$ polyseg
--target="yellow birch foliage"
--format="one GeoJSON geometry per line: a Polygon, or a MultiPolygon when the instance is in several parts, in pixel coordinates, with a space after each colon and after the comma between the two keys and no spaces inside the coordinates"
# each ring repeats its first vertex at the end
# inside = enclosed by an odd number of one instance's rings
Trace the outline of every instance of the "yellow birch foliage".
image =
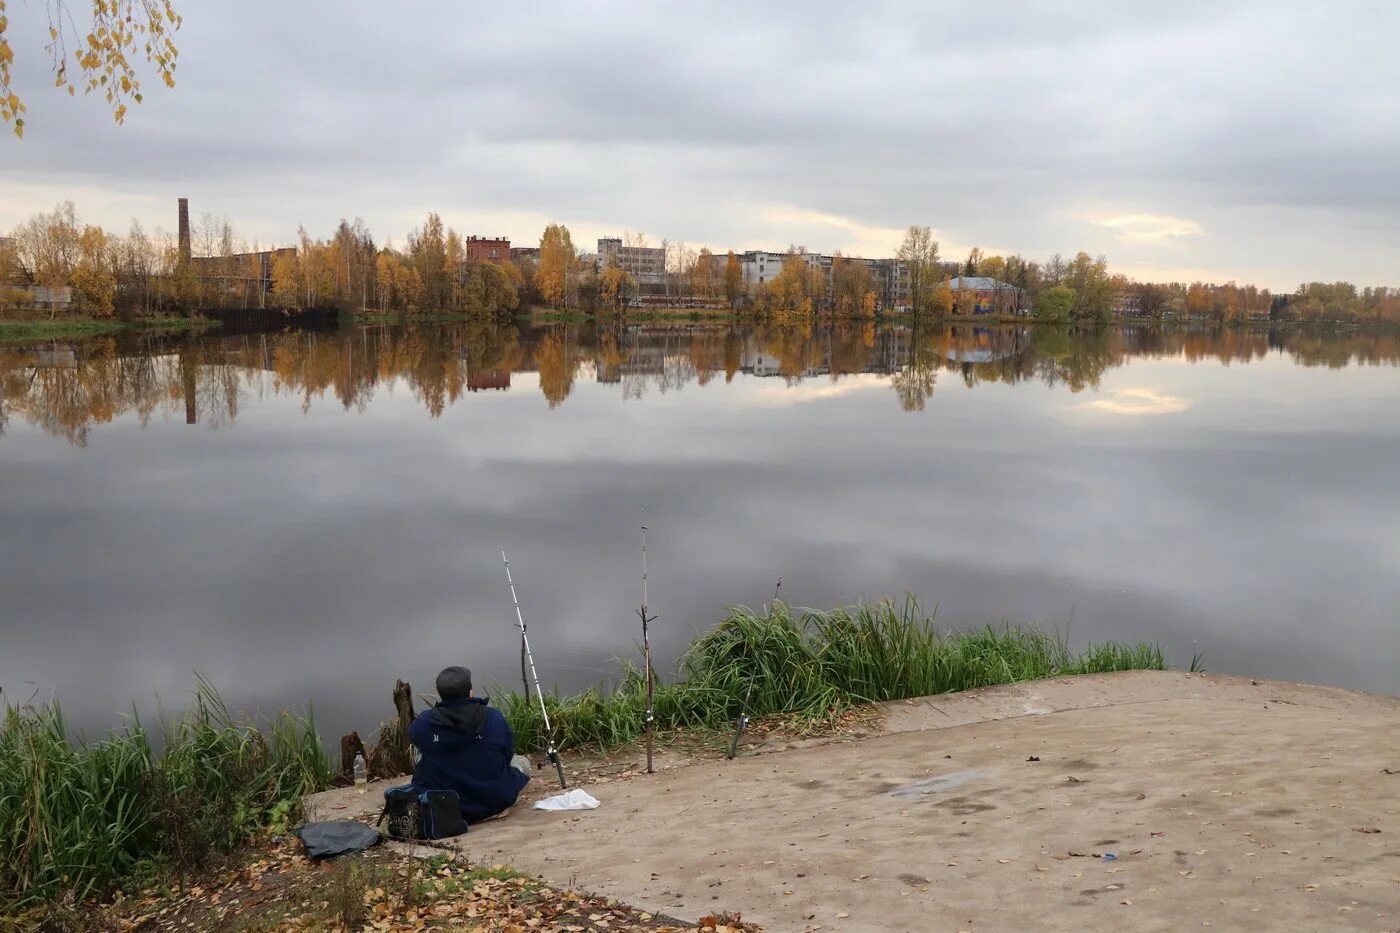
{"type": "MultiPolygon", "coordinates": [[[[141,104],[143,97],[137,63],[144,59],[167,87],[174,88],[177,50],[172,37],[183,21],[170,0],[91,0],[91,20],[88,34],[69,34],[64,23],[72,23],[65,0],[54,0],[48,6],[50,16],[47,49],[53,62],[56,87],[66,88],[71,97],[81,85],[85,93],[101,92],[118,124],[123,123],[130,103],[141,104]],[[75,40],[70,53],[69,39],[75,40]]],[[[16,136],[23,137],[27,107],[12,87],[13,45],[4,0],[0,0],[0,119],[11,125],[16,136]]]]}

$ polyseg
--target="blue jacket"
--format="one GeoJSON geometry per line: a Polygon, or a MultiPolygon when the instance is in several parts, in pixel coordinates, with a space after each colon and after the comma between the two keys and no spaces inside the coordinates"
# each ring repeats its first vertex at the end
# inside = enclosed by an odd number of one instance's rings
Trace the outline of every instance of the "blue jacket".
{"type": "Polygon", "coordinates": [[[420,714],[410,726],[409,737],[422,755],[413,775],[414,785],[426,790],[452,790],[459,794],[463,817],[470,823],[481,821],[512,806],[530,778],[510,765],[515,749],[514,736],[502,713],[488,706],[489,698],[465,698],[442,701],[420,714]]]}

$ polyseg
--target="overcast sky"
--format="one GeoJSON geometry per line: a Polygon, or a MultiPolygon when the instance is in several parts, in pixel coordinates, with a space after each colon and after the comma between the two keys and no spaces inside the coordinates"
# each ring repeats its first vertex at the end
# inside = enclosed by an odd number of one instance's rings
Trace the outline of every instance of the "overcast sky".
{"type": "Polygon", "coordinates": [[[290,242],[298,225],[325,237],[340,217],[363,217],[378,239],[401,240],[432,209],[464,234],[507,235],[516,243],[535,243],[545,222],[566,222],[581,247],[625,229],[714,248],[784,248],[791,243],[864,255],[890,255],[910,222],[933,226],[947,255],[964,255],[970,245],[1043,259],[1055,251],[1105,253],[1114,269],[1149,278],[1253,281],[1280,290],[1314,278],[1400,286],[1400,65],[1394,49],[1400,6],[1374,3],[852,4],[563,3],[176,3],[183,14],[177,87],[169,92],[148,81],[146,100],[117,128],[97,99],[71,101],[51,87],[42,0],[20,0],[9,8],[18,87],[30,108],[25,140],[0,141],[0,229],[71,197],[85,220],[124,230],[134,215],[148,227],[174,228],[176,196],[189,196],[193,211],[226,215],[249,240],[290,242]]]}

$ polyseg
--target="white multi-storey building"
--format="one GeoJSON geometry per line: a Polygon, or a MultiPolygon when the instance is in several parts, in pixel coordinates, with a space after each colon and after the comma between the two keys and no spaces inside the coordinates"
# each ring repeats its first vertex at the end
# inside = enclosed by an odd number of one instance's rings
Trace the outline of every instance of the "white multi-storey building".
{"type": "Polygon", "coordinates": [[[643,293],[665,287],[666,249],[658,247],[624,246],[621,238],[600,238],[597,242],[597,266],[600,270],[613,264],[633,276],[643,293]]]}
{"type": "MultiPolygon", "coordinates": [[[[881,304],[890,309],[907,307],[909,300],[909,276],[906,264],[896,259],[868,259],[857,257],[842,257],[845,261],[866,266],[870,270],[872,286],[881,304]]],[[[745,283],[751,291],[771,281],[779,275],[791,253],[751,250],[737,255],[745,283]]],[[[796,253],[808,266],[821,269],[828,288],[831,284],[834,256],[808,252],[796,253]]],[[[717,262],[722,262],[724,257],[716,256],[717,262]]]]}

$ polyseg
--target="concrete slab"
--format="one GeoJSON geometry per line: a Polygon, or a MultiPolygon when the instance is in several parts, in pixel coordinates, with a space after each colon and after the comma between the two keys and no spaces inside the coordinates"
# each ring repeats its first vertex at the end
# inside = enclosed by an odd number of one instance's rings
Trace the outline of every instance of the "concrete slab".
{"type": "MultiPolygon", "coordinates": [[[[772,930],[1174,930],[1207,926],[1232,929],[1400,929],[1400,783],[1400,753],[1400,700],[1325,688],[1178,673],[1134,672],[1039,682],[886,705],[886,731],[868,738],[813,742],[727,762],[708,761],[588,788],[603,804],[597,811],[565,815],[519,808],[507,818],[474,826],[458,845],[473,860],[501,863],[672,915],[691,918],[718,909],[738,910],[772,930]]],[[[312,797],[308,810],[324,819],[375,808],[378,795],[346,789],[312,797]]]]}

